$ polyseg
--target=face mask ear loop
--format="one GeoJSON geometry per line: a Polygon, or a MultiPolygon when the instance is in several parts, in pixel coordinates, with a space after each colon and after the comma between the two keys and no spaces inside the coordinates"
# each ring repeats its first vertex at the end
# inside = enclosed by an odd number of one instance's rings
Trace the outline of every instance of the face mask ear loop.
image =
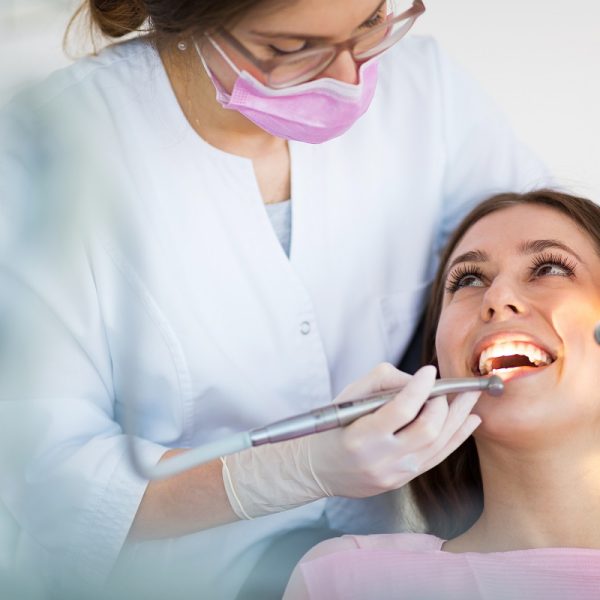
{"type": "MultiPolygon", "coordinates": [[[[216,42],[212,38],[209,34],[204,34],[211,44],[223,59],[234,72],[238,76],[242,73],[233,62],[216,42]]],[[[196,49],[198,55],[208,75],[210,73],[209,68],[200,50],[196,41],[194,39],[194,45],[196,49]]]]}
{"type": "Polygon", "coordinates": [[[202,65],[205,70],[206,74],[210,77],[211,74],[204,58],[196,42],[194,40],[194,45],[202,65]]]}

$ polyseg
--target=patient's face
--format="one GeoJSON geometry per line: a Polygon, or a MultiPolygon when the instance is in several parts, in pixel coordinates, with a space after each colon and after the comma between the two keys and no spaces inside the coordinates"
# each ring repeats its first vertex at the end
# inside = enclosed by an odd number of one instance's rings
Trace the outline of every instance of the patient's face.
{"type": "Polygon", "coordinates": [[[496,373],[505,380],[505,393],[500,399],[483,395],[474,411],[483,417],[477,435],[529,443],[543,435],[555,437],[562,432],[573,432],[573,426],[582,425],[598,433],[600,429],[600,347],[594,342],[593,330],[600,317],[600,258],[591,239],[569,218],[549,207],[530,205],[507,208],[484,217],[467,232],[450,257],[445,292],[436,340],[441,377],[477,376],[496,373]]]}

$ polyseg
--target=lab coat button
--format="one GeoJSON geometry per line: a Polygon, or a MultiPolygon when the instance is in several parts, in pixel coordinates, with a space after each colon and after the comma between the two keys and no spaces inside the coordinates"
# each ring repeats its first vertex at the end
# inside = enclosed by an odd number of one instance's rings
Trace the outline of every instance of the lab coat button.
{"type": "Polygon", "coordinates": [[[307,335],[311,330],[311,326],[309,322],[307,321],[303,321],[300,326],[300,330],[303,335],[307,335]]]}

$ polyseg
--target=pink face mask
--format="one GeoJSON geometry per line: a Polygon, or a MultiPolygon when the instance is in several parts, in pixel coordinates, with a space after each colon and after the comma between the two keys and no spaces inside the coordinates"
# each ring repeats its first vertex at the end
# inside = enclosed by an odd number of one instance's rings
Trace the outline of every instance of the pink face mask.
{"type": "Polygon", "coordinates": [[[266,131],[277,137],[311,143],[320,143],[342,135],[368,109],[376,88],[378,62],[372,59],[359,67],[359,84],[350,84],[329,78],[316,79],[299,85],[277,90],[267,87],[245,71],[240,71],[214,42],[210,40],[216,49],[238,75],[231,93],[227,93],[207,66],[197,44],[196,49],[204,67],[216,90],[216,99],[224,108],[235,110],[266,131]]]}

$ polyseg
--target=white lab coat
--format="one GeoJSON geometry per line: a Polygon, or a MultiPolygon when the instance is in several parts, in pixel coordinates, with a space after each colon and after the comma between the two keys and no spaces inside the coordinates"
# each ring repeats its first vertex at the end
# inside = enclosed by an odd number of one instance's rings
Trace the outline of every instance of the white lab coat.
{"type": "Polygon", "coordinates": [[[131,472],[123,432],[124,404],[135,405],[134,429],[143,460],[153,465],[168,448],[194,446],[322,405],[381,361],[398,363],[421,312],[441,242],[468,207],[494,191],[530,189],[543,183],[544,169],[515,139],[499,113],[464,74],[457,70],[429,38],[408,38],[381,59],[378,89],[369,111],[344,136],[319,146],[291,142],[292,236],[290,259],[285,256],[265,212],[250,161],[212,148],[197,136],[184,119],[154,49],[139,40],[116,46],[58,73],[3,115],[0,165],[3,311],[0,389],[3,445],[19,451],[4,463],[0,495],[19,526],[18,558],[36,561],[36,568],[58,586],[75,579],[98,584],[112,573],[137,573],[156,592],[161,573],[170,584],[188,576],[197,593],[219,581],[218,598],[232,598],[273,534],[315,522],[323,513],[324,501],[273,516],[232,524],[175,539],[123,545],[147,483],[131,472]]]}

